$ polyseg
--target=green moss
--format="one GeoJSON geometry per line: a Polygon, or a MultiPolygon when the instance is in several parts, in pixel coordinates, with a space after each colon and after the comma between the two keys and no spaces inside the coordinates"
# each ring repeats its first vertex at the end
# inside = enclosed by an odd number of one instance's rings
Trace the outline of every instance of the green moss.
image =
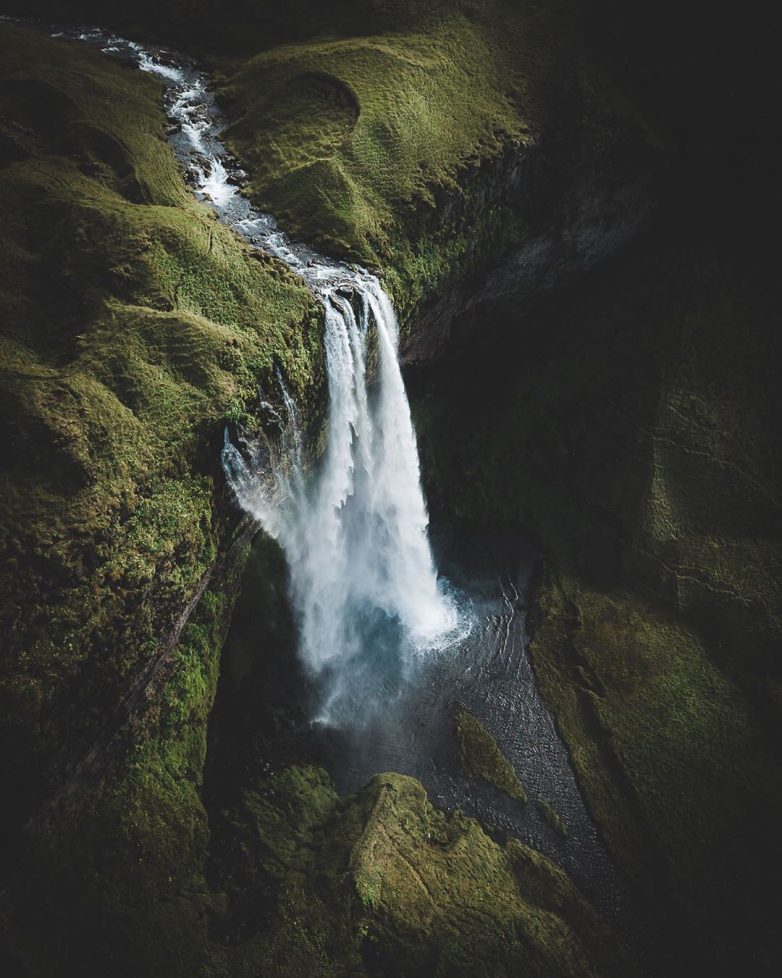
{"type": "Polygon", "coordinates": [[[498,204],[484,208],[477,208],[469,227],[455,227],[447,225],[438,231],[421,233],[416,238],[397,241],[390,247],[386,261],[385,285],[394,300],[396,311],[407,331],[412,331],[416,312],[434,297],[446,294],[449,289],[476,271],[476,266],[488,267],[524,238],[527,226],[519,212],[509,206],[498,204]]]}
{"type": "Polygon", "coordinates": [[[279,885],[263,918],[269,921],[244,947],[245,960],[266,974],[508,975],[542,970],[553,975],[621,974],[609,931],[564,874],[540,855],[515,842],[503,848],[492,841],[474,820],[433,810],[420,783],[392,773],[378,776],[352,798],[338,800],[317,770],[296,768],[279,771],[248,797],[235,825],[244,850],[262,852],[279,885]]]}
{"type": "Polygon", "coordinates": [[[536,802],[538,809],[548,825],[563,838],[568,836],[567,827],[565,823],[557,812],[549,803],[542,799],[538,799],[536,802]]]}
{"type": "Polygon", "coordinates": [[[466,709],[460,709],[456,716],[456,724],[462,768],[468,777],[480,777],[499,788],[512,798],[526,804],[528,799],[520,779],[501,751],[495,740],[477,717],[466,709]]]}
{"type": "Polygon", "coordinates": [[[230,122],[225,136],[252,176],[247,192],[260,207],[273,213],[295,237],[307,240],[323,251],[382,270],[404,327],[421,307],[479,269],[488,267],[527,235],[525,176],[552,88],[563,82],[556,63],[574,65],[572,84],[579,85],[572,17],[557,4],[543,8],[497,0],[474,0],[465,6],[409,4],[341,5],[322,34],[313,25],[310,37],[267,49],[247,60],[220,63],[224,78],[220,91],[230,122]]]}
{"type": "Polygon", "coordinates": [[[768,759],[761,730],[745,698],[710,660],[702,643],[695,634],[631,595],[609,596],[560,578],[561,596],[545,596],[546,620],[536,638],[536,661],[544,688],[570,744],[576,766],[614,846],[640,874],[650,870],[637,862],[637,840],[616,829],[615,807],[633,805],[641,817],[641,823],[653,837],[658,860],[663,855],[675,890],[696,901],[705,887],[711,892],[725,890],[730,857],[724,851],[745,817],[748,804],[754,809],[767,789],[777,790],[768,780],[768,759]],[[612,772],[617,764],[623,775],[618,783],[612,772]],[[570,652],[555,648],[564,637],[570,652]],[[724,852],[715,863],[714,851],[724,852]],[[595,740],[596,729],[606,735],[595,740]]]}
{"type": "Polygon", "coordinates": [[[85,48],[1,25],[3,89],[0,128],[9,151],[3,161],[3,258],[0,275],[3,437],[9,451],[2,473],[3,627],[8,638],[2,669],[3,726],[13,748],[3,753],[6,783],[21,810],[5,814],[13,821],[66,761],[56,753],[66,743],[76,750],[87,745],[119,701],[130,679],[154,660],[223,544],[227,527],[216,515],[215,461],[224,420],[250,417],[260,383],[269,385],[277,361],[296,391],[312,390],[319,376],[321,355],[314,304],[303,285],[278,263],[253,260],[245,246],[194,200],[164,139],[159,84],[85,48]]]}
{"type": "Polygon", "coordinates": [[[475,19],[457,10],[437,20],[422,16],[421,29],[276,47],[241,65],[224,89],[233,121],[226,135],[252,170],[251,194],[267,209],[286,220],[293,232],[316,242],[325,250],[375,264],[384,256],[408,219],[427,220],[442,193],[461,196],[460,172],[478,168],[479,162],[499,158],[511,141],[524,138],[530,124],[511,95],[515,71],[519,70],[522,17],[508,5],[488,3],[475,19]]]}
{"type": "Polygon", "coordinates": [[[1,26],[3,63],[2,128],[8,153],[4,163],[2,294],[3,435],[10,449],[2,472],[3,626],[8,637],[0,680],[3,709],[3,782],[14,802],[3,810],[4,841],[15,847],[21,822],[97,742],[88,777],[78,784],[79,820],[52,825],[31,839],[13,882],[10,953],[22,974],[93,973],[93,967],[119,974],[214,974],[220,969],[221,950],[209,942],[208,921],[221,905],[204,878],[208,827],[199,792],[206,752],[206,721],[215,692],[218,656],[230,609],[230,568],[223,570],[222,591],[205,593],[177,642],[181,617],[231,538],[215,466],[224,419],[251,421],[259,382],[268,385],[277,362],[299,394],[317,384],[321,361],[317,317],[308,292],[280,265],[253,259],[241,243],[192,198],[164,141],[159,85],[82,48],[1,26]],[[131,687],[166,653],[165,665],[110,744],[102,742],[131,687]],[[108,781],[96,798],[91,780],[108,781]]]}
{"type": "Polygon", "coordinates": [[[55,818],[24,854],[19,880],[14,880],[14,907],[9,922],[14,938],[6,941],[21,974],[98,973],[109,966],[117,975],[221,975],[223,950],[211,942],[207,923],[221,913],[223,899],[207,885],[206,862],[209,828],[200,793],[206,750],[207,720],[216,690],[220,648],[230,619],[232,601],[230,581],[218,592],[207,591],[158,680],[159,690],[146,710],[137,713],[104,762],[113,768],[99,795],[79,798],[79,819],[55,818]]]}

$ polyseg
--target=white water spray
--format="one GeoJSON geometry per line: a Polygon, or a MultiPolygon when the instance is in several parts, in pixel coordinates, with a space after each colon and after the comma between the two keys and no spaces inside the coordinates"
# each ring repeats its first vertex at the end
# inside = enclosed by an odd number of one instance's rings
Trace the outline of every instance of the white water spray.
{"type": "Polygon", "coordinates": [[[278,539],[289,560],[294,603],[300,620],[302,651],[309,666],[316,672],[334,661],[356,662],[381,625],[398,626],[405,654],[429,646],[453,626],[454,612],[440,593],[427,535],[427,515],[421,488],[415,437],[397,356],[397,327],[392,305],[374,277],[357,272],[351,283],[357,310],[345,295],[346,283],[320,291],[325,310],[325,345],[329,386],[328,446],[314,478],[308,484],[301,471],[301,456],[294,444],[292,476],[279,465],[270,483],[263,461],[255,472],[235,447],[227,442],[223,455],[225,470],[240,502],[278,539]],[[376,382],[370,386],[367,368],[367,349],[373,330],[376,335],[378,361],[376,382]]]}

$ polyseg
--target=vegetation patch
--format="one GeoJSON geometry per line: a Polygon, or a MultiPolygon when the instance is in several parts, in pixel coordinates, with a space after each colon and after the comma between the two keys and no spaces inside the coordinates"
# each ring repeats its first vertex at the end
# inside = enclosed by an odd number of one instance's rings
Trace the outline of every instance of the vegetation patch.
{"type": "Polygon", "coordinates": [[[82,45],[53,40],[3,24],[0,28],[3,86],[0,124],[8,150],[3,167],[0,360],[5,454],[0,515],[3,573],[0,583],[4,644],[0,673],[4,749],[2,775],[13,804],[6,807],[4,839],[94,738],[130,686],[159,657],[232,530],[218,466],[219,443],[227,419],[253,419],[259,382],[272,394],[273,366],[279,362],[296,393],[317,390],[322,369],[317,310],[305,287],[279,263],[253,261],[244,245],[192,197],[165,140],[160,85],[144,73],[133,72],[82,45]]]}
{"type": "MultiPolygon", "coordinates": [[[[611,933],[563,874],[542,857],[516,842],[503,847],[493,843],[474,820],[433,810],[421,785],[410,778],[388,774],[378,776],[352,798],[325,800],[314,822],[298,820],[296,804],[287,810],[293,813],[266,836],[280,856],[281,890],[273,927],[252,941],[259,958],[274,973],[294,973],[293,961],[307,961],[315,974],[339,974],[352,967],[358,975],[434,974],[504,976],[541,968],[554,975],[623,974],[611,933]],[[311,853],[307,875],[295,884],[283,841],[305,825],[311,853]],[[320,880],[317,894],[311,890],[313,877],[320,880]]],[[[275,775],[274,784],[291,785],[300,777],[316,778],[315,772],[291,773],[275,775]]],[[[309,802],[303,812],[308,821],[317,810],[309,802]]],[[[281,804],[270,798],[264,808],[281,804]]],[[[287,786],[281,796],[290,799],[287,786]]]]}
{"type": "Polygon", "coordinates": [[[558,813],[549,803],[542,799],[538,799],[536,805],[542,816],[548,825],[563,838],[567,837],[568,833],[566,824],[558,813]]]}
{"type": "Polygon", "coordinates": [[[422,16],[419,29],[312,41],[276,47],[240,64],[221,90],[232,119],[226,135],[253,175],[249,193],[265,208],[284,220],[294,235],[308,238],[326,251],[375,265],[388,256],[390,246],[407,223],[425,221],[445,194],[464,194],[459,176],[502,154],[511,140],[519,144],[529,131],[529,122],[512,90],[522,19],[509,5],[488,3],[477,18],[456,10],[437,18],[422,16]]]}
{"type": "Polygon", "coordinates": [[[467,776],[475,778],[480,777],[499,788],[509,796],[523,804],[527,803],[528,798],[520,779],[509,762],[502,753],[496,741],[477,717],[469,711],[463,708],[456,713],[456,724],[462,768],[467,776]]]}

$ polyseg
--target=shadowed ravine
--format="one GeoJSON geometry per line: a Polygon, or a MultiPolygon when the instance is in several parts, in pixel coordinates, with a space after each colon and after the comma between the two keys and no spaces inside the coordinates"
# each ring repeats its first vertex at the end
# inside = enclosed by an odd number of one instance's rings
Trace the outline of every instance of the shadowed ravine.
{"type": "MultiPolygon", "coordinates": [[[[379,771],[391,770],[419,778],[437,805],[476,816],[496,837],[515,836],[539,849],[566,869],[603,910],[620,914],[626,909],[620,881],[586,809],[551,716],[537,690],[526,648],[525,596],[534,556],[527,541],[509,533],[438,533],[435,550],[445,577],[438,577],[430,548],[415,438],[397,355],[397,329],[393,308],[377,278],[363,269],[332,261],[288,239],[271,216],[257,212],[240,192],[242,174],[220,141],[221,117],[204,76],[192,65],[158,48],[147,48],[100,30],[54,33],[84,41],[158,76],[166,83],[165,107],[172,124],[169,140],[198,197],[213,206],[221,220],[241,234],[249,244],[279,258],[304,279],[325,308],[324,342],[329,386],[329,408],[326,447],[315,463],[283,376],[260,406],[273,437],[239,438],[239,448],[227,433],[222,463],[237,500],[281,546],[289,567],[291,602],[298,627],[300,657],[311,681],[298,703],[316,722],[303,724],[295,734],[304,751],[326,767],[341,793],[353,792],[379,771]],[[481,718],[520,777],[530,798],[525,807],[488,783],[466,778],[461,767],[453,718],[462,706],[481,718]],[[544,818],[536,802],[549,804],[567,826],[563,839],[544,818]]],[[[270,686],[270,710],[279,705],[277,688],[270,686]]]]}

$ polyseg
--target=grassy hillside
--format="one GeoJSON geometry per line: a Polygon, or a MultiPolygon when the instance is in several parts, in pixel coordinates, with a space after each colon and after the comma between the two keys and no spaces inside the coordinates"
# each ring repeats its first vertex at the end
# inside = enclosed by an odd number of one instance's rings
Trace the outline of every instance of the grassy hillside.
{"type": "MultiPolygon", "coordinates": [[[[41,0],[36,9],[113,24],[128,32],[156,35],[212,64],[228,122],[226,140],[250,173],[249,196],[294,235],[328,253],[380,269],[405,325],[432,296],[447,294],[457,283],[486,269],[528,236],[530,220],[572,207],[571,190],[593,171],[599,175],[595,195],[634,179],[648,168],[654,141],[586,50],[582,32],[583,7],[564,1],[546,5],[502,0],[423,3],[419,0],[343,0],[338,5],[301,0],[288,4],[243,0],[215,7],[214,0],[96,8],[85,0],[41,0]]],[[[617,220],[613,214],[597,214],[596,221],[617,220]]]]}
{"type": "Polygon", "coordinates": [[[223,89],[232,120],[227,135],[252,172],[251,193],[262,205],[284,219],[295,232],[316,241],[326,250],[342,252],[373,264],[388,254],[395,234],[415,220],[425,222],[445,195],[460,196],[465,174],[500,156],[510,143],[520,144],[528,137],[530,106],[523,105],[522,48],[522,16],[509,6],[483,4],[480,17],[458,8],[448,15],[421,17],[412,30],[402,27],[377,35],[317,40],[275,48],[243,63],[223,89]]]}
{"type": "Polygon", "coordinates": [[[134,677],[159,655],[227,537],[217,510],[216,452],[224,422],[246,414],[277,360],[299,390],[311,384],[320,362],[317,320],[309,294],[282,266],[256,260],[190,196],[165,141],[158,84],[75,45],[52,41],[2,26],[3,259],[0,264],[3,386],[2,597],[3,622],[2,695],[4,781],[10,801],[3,817],[19,816],[51,778],[62,778],[65,755],[88,742],[134,677]]]}

